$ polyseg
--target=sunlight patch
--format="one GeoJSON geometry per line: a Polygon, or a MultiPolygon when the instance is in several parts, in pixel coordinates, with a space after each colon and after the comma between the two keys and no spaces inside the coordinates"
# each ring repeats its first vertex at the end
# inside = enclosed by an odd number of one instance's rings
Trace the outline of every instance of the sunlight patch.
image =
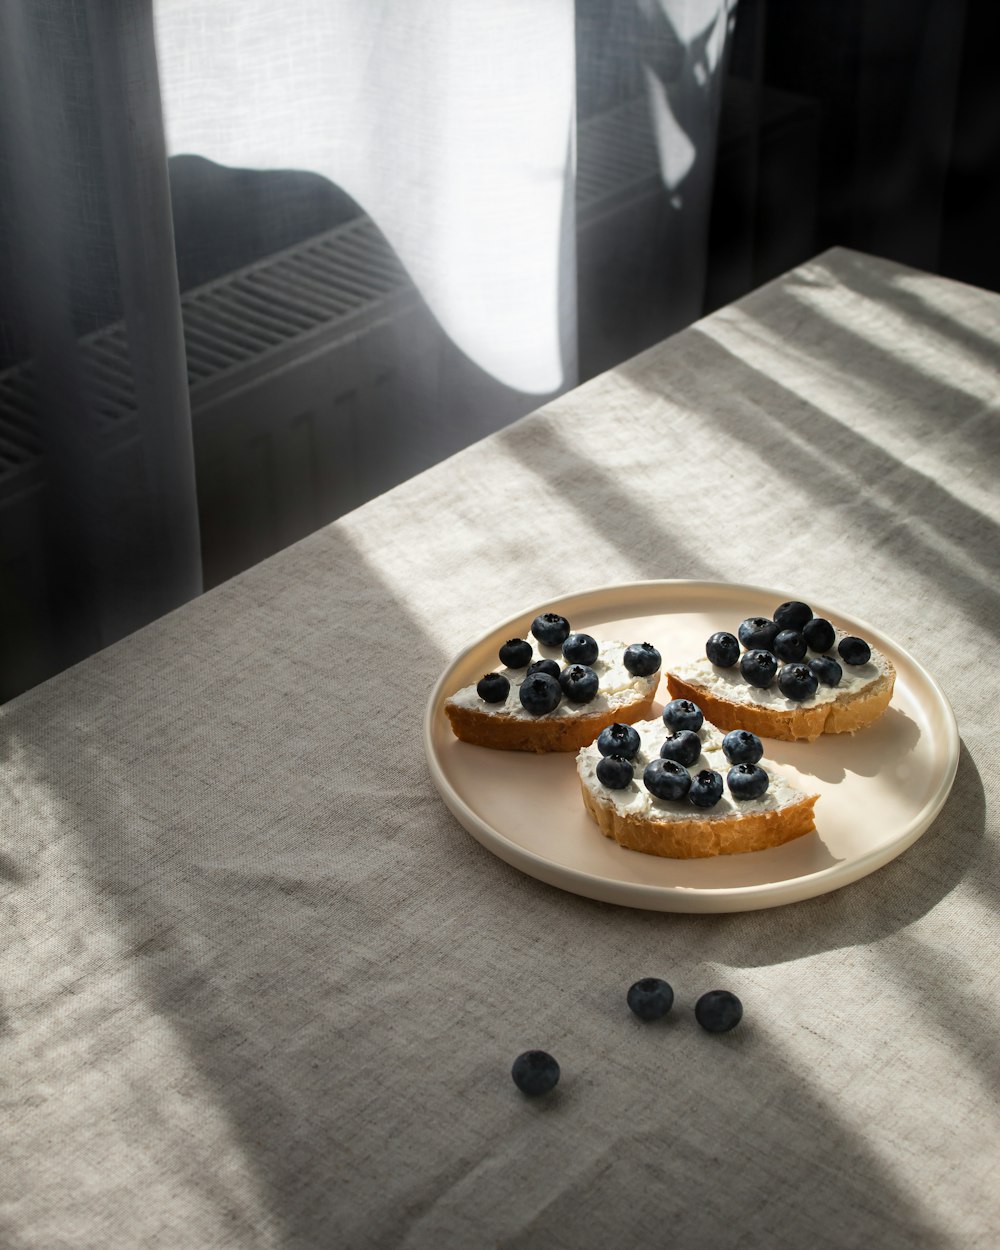
{"type": "Polygon", "coordinates": [[[16,1088],[49,1092],[31,1105],[31,1113],[5,1120],[16,1133],[16,1147],[4,1151],[10,1191],[45,1197],[34,1160],[46,1159],[45,1176],[59,1177],[58,1191],[48,1195],[51,1228],[40,1215],[40,1241],[55,1245],[67,1188],[82,1195],[142,1194],[152,1228],[164,1210],[175,1209],[179,1226],[196,1227],[207,1242],[272,1247],[281,1243],[251,1156],[177,1025],[156,1004],[156,990],[134,955],[135,934],[124,895],[112,900],[94,882],[100,866],[90,858],[84,837],[69,832],[86,820],[40,776],[34,752],[16,742],[4,764],[3,799],[8,812],[30,812],[36,834],[18,840],[19,856],[35,855],[18,886],[4,900],[8,937],[0,962],[8,1020],[6,1069],[17,1074],[16,1088]],[[18,1177],[19,1160],[30,1172],[18,1177]]]}

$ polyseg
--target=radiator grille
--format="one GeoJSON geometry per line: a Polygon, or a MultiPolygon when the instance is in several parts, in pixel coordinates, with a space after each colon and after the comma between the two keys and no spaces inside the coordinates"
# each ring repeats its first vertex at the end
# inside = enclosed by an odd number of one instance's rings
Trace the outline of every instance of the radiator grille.
{"type": "MultiPolygon", "coordinates": [[[[239,381],[249,371],[264,372],[283,357],[308,348],[311,339],[330,340],[354,330],[374,315],[390,315],[394,301],[412,302],[418,297],[395,253],[370,218],[363,216],[182,295],[181,303],[188,376],[193,408],[239,381]]],[[[577,211],[582,218],[656,175],[657,161],[645,100],[637,99],[582,123],[578,134],[577,211]]],[[[111,433],[135,418],[136,404],[125,326],[119,323],[81,339],[80,354],[84,392],[98,425],[111,433]]],[[[23,363],[0,374],[0,483],[4,483],[38,460],[40,448],[34,415],[38,408],[32,365],[23,363]]]]}
{"type": "Polygon", "coordinates": [[[577,218],[584,218],[604,207],[609,200],[635,191],[637,185],[656,180],[659,167],[658,156],[646,97],[639,97],[582,123],[579,129],[577,160],[577,218]]]}

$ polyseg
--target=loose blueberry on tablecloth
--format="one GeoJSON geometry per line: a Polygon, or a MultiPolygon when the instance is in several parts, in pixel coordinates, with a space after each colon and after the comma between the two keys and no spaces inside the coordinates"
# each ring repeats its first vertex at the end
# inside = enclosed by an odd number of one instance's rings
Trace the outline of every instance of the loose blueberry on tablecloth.
{"type": "Polygon", "coordinates": [[[726,990],[714,990],[701,995],[695,1006],[695,1017],[700,1026],[708,1032],[717,1033],[727,1032],[736,1027],[743,1015],[742,1003],[736,995],[726,990]]]}
{"type": "Polygon", "coordinates": [[[668,1013],[674,1002],[674,992],[670,984],[661,978],[645,976],[630,986],[626,998],[628,1006],[636,1016],[647,1022],[660,1019],[668,1013]]]}
{"type": "Polygon", "coordinates": [[[550,1092],[559,1081],[561,1072],[559,1063],[551,1054],[543,1050],[535,1049],[521,1053],[514,1061],[511,1071],[512,1080],[522,1092],[531,1097],[536,1097],[550,1092]]]}

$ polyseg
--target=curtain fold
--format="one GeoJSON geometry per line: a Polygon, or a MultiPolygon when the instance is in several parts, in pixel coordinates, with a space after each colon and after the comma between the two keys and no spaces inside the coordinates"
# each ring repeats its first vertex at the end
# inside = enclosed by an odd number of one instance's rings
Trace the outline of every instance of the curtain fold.
{"type": "Polygon", "coordinates": [[[1000,192],[1000,110],[990,49],[999,19],[991,0],[739,0],[464,0],[71,0],[0,0],[0,701],[28,688],[393,485],[831,245],[853,246],[989,287],[999,282],[994,235],[1000,192]]]}
{"type": "Polygon", "coordinates": [[[103,0],[100,5],[68,4],[53,0],[6,0],[0,10],[0,301],[5,371],[0,394],[4,458],[0,484],[0,544],[3,605],[0,614],[0,697],[9,697],[140,627],[201,592],[201,578],[190,415],[149,0],[103,0]]]}
{"type": "Polygon", "coordinates": [[[149,607],[155,616],[200,593],[200,554],[189,396],[162,115],[151,11],[149,0],[106,0],[87,7],[89,44],[93,54],[97,121],[136,401],[136,416],[143,477],[147,550],[143,555],[157,571],[148,582],[149,607]]]}
{"type": "Polygon", "coordinates": [[[735,0],[515,0],[304,0],[278,7],[259,0],[2,0],[0,37],[0,698],[10,697],[199,594],[204,563],[214,583],[699,316],[703,306],[717,121],[735,0]],[[336,252],[337,286],[313,262],[336,252]],[[368,217],[389,247],[388,254],[356,225],[368,217]]]}
{"type": "Polygon", "coordinates": [[[541,7],[530,0],[414,0],[405,4],[306,0],[277,8],[260,0],[4,0],[0,57],[0,459],[0,588],[0,698],[9,697],[199,594],[206,549],[214,582],[577,383],[582,342],[589,376],[701,313],[717,112],[733,0],[556,0],[541,7]],[[338,242],[339,287],[331,288],[305,255],[290,257],[280,275],[254,269],[297,239],[317,238],[359,216],[371,218],[412,283],[412,297],[375,255],[338,242]],[[355,306],[362,291],[371,314],[341,332],[332,309],[355,306]],[[578,183],[579,102],[586,112],[589,185],[578,183]],[[185,301],[177,260],[187,274],[204,275],[185,301]],[[219,253],[243,257],[243,267],[227,275],[219,253]],[[372,295],[396,281],[387,309],[372,295]],[[612,93],[599,102],[593,84],[603,76],[612,93]],[[209,303],[198,292],[222,281],[209,303]]]}

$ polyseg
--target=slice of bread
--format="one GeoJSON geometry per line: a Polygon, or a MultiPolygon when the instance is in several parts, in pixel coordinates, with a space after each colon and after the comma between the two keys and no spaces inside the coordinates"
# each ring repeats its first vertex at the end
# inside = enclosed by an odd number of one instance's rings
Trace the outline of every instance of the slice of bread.
{"type": "MultiPolygon", "coordinates": [[[[519,689],[526,676],[526,669],[497,668],[511,684],[504,702],[492,704],[480,698],[475,685],[465,687],[446,699],[444,709],[455,735],[464,742],[494,749],[542,753],[555,752],[574,752],[593,741],[604,728],[616,722],[628,723],[650,717],[661,671],[642,677],[633,675],[624,667],[623,660],[626,644],[618,641],[601,642],[598,657],[591,666],[597,674],[599,683],[597,696],[587,703],[575,703],[563,697],[553,711],[538,715],[531,714],[520,704],[519,689]]],[[[535,644],[536,658],[562,660],[559,648],[535,644]]]]}
{"type": "MultiPolygon", "coordinates": [[[[723,730],[746,729],[759,736],[786,741],[813,741],[823,734],[853,733],[875,722],[889,706],[894,689],[895,669],[887,657],[872,647],[870,660],[862,665],[841,664],[843,675],[837,687],[820,684],[815,694],[801,703],[784,697],[776,682],[768,689],[759,689],[743,679],[739,667],[719,668],[703,657],[674,667],[665,674],[671,698],[689,699],[699,705],[707,719],[723,730]]],[[[835,650],[825,653],[840,661],[835,650]]],[[[820,653],[808,652],[806,660],[820,653]]],[[[846,635],[838,630],[838,641],[846,635]]]]}
{"type": "MultiPolygon", "coordinates": [[[[633,724],[642,742],[634,761],[634,779],[622,790],[607,789],[597,777],[597,765],[602,757],[595,743],[581,749],[576,760],[584,803],[603,834],[627,849],[670,858],[691,859],[752,852],[777,847],[815,829],[813,808],[818,796],[800,791],[765,758],[758,763],[769,775],[769,787],[761,798],[741,802],[734,799],[725,784],[722,797],[712,809],[695,808],[688,799],[664,800],[651,795],[642,782],[645,765],[659,757],[659,748],[670,731],[657,719],[633,724]]],[[[730,765],[722,750],[723,733],[706,721],[698,732],[702,740],[702,754],[689,770],[692,775],[707,768],[726,778],[730,765]]]]}

